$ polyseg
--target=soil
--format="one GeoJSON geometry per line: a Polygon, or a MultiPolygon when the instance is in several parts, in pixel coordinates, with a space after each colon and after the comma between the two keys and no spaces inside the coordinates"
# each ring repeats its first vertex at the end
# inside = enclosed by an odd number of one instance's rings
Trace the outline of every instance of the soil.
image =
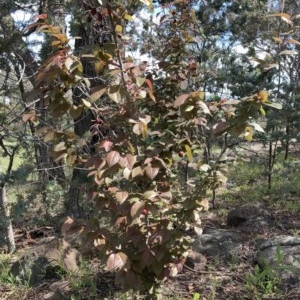
{"type": "MultiPolygon", "coordinates": [[[[237,259],[237,262],[229,262],[223,261],[217,258],[208,258],[204,267],[198,271],[186,265],[182,272],[176,277],[165,282],[161,291],[162,299],[175,299],[228,300],[241,300],[270,299],[295,300],[300,299],[300,290],[296,289],[274,289],[267,293],[262,287],[250,285],[248,279],[250,275],[255,273],[255,241],[278,235],[296,234],[300,233],[300,219],[298,214],[285,211],[272,209],[271,213],[277,225],[269,229],[262,229],[260,233],[248,233],[248,237],[243,245],[243,249],[242,256],[237,259]]],[[[88,288],[81,287],[80,295],[75,291],[76,297],[72,298],[52,298],[56,299],[125,299],[120,292],[120,287],[114,284],[114,275],[104,271],[96,259],[90,263],[93,271],[93,279],[96,283],[96,288],[97,296],[94,297],[90,296],[88,288]]],[[[15,286],[8,284],[0,287],[0,300],[6,300],[22,299],[27,300],[46,299],[45,297],[51,290],[55,281],[51,279],[42,282],[38,287],[24,289],[19,289],[15,286]]],[[[39,242],[40,239],[57,235],[53,227],[45,226],[33,230],[25,231],[22,229],[15,229],[16,240],[18,249],[25,249],[31,245],[39,242]]],[[[209,211],[207,218],[203,220],[203,227],[227,228],[226,221],[226,217],[220,213],[224,209],[228,211],[228,204],[220,202],[217,208],[209,211]]],[[[259,155],[267,150],[257,146],[253,146],[252,150],[259,155]]],[[[65,284],[64,278],[57,283],[65,284]]],[[[132,295],[128,295],[127,299],[134,299],[132,295]]],[[[0,253],[3,253],[3,249],[0,249],[0,253]]]]}

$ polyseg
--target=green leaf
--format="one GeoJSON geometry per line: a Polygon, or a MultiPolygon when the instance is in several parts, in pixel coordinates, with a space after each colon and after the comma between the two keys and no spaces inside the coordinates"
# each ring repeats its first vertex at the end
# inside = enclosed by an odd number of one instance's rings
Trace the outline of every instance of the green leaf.
{"type": "Polygon", "coordinates": [[[202,109],[205,114],[209,114],[210,115],[211,114],[209,109],[206,104],[202,101],[198,101],[198,104],[202,109]]]}
{"type": "Polygon", "coordinates": [[[269,102],[269,101],[262,104],[269,106],[270,107],[272,107],[278,109],[282,109],[282,104],[278,103],[269,102]]]}
{"type": "Polygon", "coordinates": [[[123,31],[123,27],[120,25],[116,25],[115,30],[117,34],[121,34],[123,31]]]}
{"type": "Polygon", "coordinates": [[[97,86],[93,88],[92,88],[90,96],[90,102],[93,103],[98,100],[101,96],[107,92],[107,86],[103,84],[98,86],[97,86]]]}
{"type": "Polygon", "coordinates": [[[99,61],[95,63],[95,70],[97,74],[99,74],[101,70],[105,67],[106,63],[105,61],[101,60],[99,60],[99,61]]]}
{"type": "Polygon", "coordinates": [[[248,125],[250,125],[254,127],[254,129],[260,132],[264,132],[264,129],[258,124],[254,122],[253,122],[248,125]]]}
{"type": "Polygon", "coordinates": [[[131,270],[129,270],[125,273],[126,279],[126,280],[130,285],[133,289],[137,291],[141,289],[142,283],[141,275],[140,275],[136,273],[131,270]]]}
{"type": "Polygon", "coordinates": [[[47,133],[46,134],[44,137],[44,142],[46,143],[53,140],[55,136],[55,132],[53,131],[51,131],[47,133]]]}
{"type": "Polygon", "coordinates": [[[140,87],[144,84],[145,81],[145,78],[140,77],[136,77],[136,84],[139,88],[140,87]]]}
{"type": "Polygon", "coordinates": [[[69,111],[70,105],[69,103],[64,103],[58,104],[54,102],[52,107],[51,103],[50,102],[49,108],[52,109],[52,113],[54,117],[58,117],[57,118],[62,116],[69,111]]]}
{"type": "Polygon", "coordinates": [[[76,106],[77,105],[72,105],[69,110],[69,112],[73,120],[74,120],[78,119],[81,115],[84,109],[82,105],[76,106]]]}
{"type": "Polygon", "coordinates": [[[146,5],[147,5],[149,11],[150,10],[151,10],[153,5],[152,0],[138,0],[141,2],[146,5]]]}
{"type": "Polygon", "coordinates": [[[231,128],[230,129],[228,132],[232,135],[236,137],[238,137],[245,131],[247,126],[244,124],[240,124],[242,125],[238,125],[231,128]]]}
{"type": "Polygon", "coordinates": [[[127,21],[132,21],[133,19],[134,18],[130,15],[126,14],[124,15],[124,19],[129,20],[127,21]]]}
{"type": "Polygon", "coordinates": [[[186,112],[188,112],[193,110],[194,108],[194,106],[192,105],[188,105],[190,106],[186,106],[188,107],[183,110],[186,112]]]}
{"type": "Polygon", "coordinates": [[[123,102],[124,99],[126,95],[124,89],[119,85],[113,85],[115,86],[110,86],[108,89],[108,95],[110,98],[110,99],[119,104],[119,103],[123,102]]]}
{"type": "Polygon", "coordinates": [[[298,51],[292,50],[285,50],[283,51],[282,51],[278,54],[281,55],[298,55],[298,51]]]}
{"type": "Polygon", "coordinates": [[[92,106],[90,102],[84,99],[81,99],[82,103],[86,108],[90,108],[92,106]]]}
{"type": "Polygon", "coordinates": [[[266,113],[263,107],[261,105],[260,111],[263,116],[267,115],[266,114],[266,113]]]}
{"type": "Polygon", "coordinates": [[[152,199],[156,197],[157,195],[157,194],[154,190],[150,190],[143,193],[143,198],[148,199],[152,199]]]}
{"type": "Polygon", "coordinates": [[[192,152],[190,146],[186,144],[185,146],[186,152],[186,156],[188,161],[191,162],[192,162],[193,157],[192,152]]]}

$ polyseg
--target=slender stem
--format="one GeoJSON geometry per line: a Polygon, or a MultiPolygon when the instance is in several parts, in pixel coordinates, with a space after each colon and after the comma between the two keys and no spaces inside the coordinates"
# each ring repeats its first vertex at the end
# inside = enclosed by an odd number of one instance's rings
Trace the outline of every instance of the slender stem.
{"type": "Polygon", "coordinates": [[[273,142],[274,141],[270,140],[269,145],[269,152],[268,169],[268,187],[269,191],[271,189],[272,179],[272,167],[273,163],[272,165],[273,155],[273,142]]]}
{"type": "Polygon", "coordinates": [[[112,17],[112,12],[110,6],[111,5],[107,5],[109,18],[111,23],[111,28],[115,45],[116,46],[116,50],[118,62],[121,70],[121,74],[122,80],[124,87],[126,86],[126,82],[125,80],[123,64],[121,56],[119,47],[117,34],[115,29],[115,25],[116,26],[112,17]]]}

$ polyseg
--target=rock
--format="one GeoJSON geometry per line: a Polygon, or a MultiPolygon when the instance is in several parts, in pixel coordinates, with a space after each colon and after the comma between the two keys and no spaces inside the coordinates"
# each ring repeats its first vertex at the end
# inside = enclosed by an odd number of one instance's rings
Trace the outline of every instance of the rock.
{"type": "Polygon", "coordinates": [[[300,238],[298,237],[280,235],[266,240],[260,244],[258,248],[257,259],[258,264],[263,268],[270,267],[280,279],[282,285],[287,286],[296,286],[300,287],[300,238]]]}
{"type": "Polygon", "coordinates": [[[50,279],[54,278],[59,279],[64,272],[69,271],[76,271],[78,268],[79,259],[80,257],[79,252],[63,239],[50,238],[42,241],[38,244],[31,247],[21,254],[21,258],[11,266],[11,271],[12,275],[17,278],[20,282],[28,284],[30,286],[36,286],[44,279],[50,279]]]}
{"type": "Polygon", "coordinates": [[[187,257],[185,264],[188,268],[192,269],[195,271],[199,271],[204,270],[207,262],[207,260],[205,256],[193,250],[190,250],[187,257]]]}
{"type": "Polygon", "coordinates": [[[236,258],[238,254],[241,249],[243,241],[243,237],[238,230],[232,230],[212,228],[205,228],[203,234],[195,239],[192,248],[193,250],[202,254],[208,257],[219,257],[226,260],[236,258]]]}
{"type": "Polygon", "coordinates": [[[261,232],[261,230],[265,228],[269,228],[272,224],[272,218],[269,212],[262,203],[257,202],[253,203],[248,203],[241,206],[229,212],[227,219],[227,225],[233,227],[238,227],[240,231],[247,232],[261,232]]]}
{"type": "Polygon", "coordinates": [[[69,298],[66,298],[58,291],[54,292],[50,292],[44,295],[43,298],[45,300],[65,300],[69,298]]]}
{"type": "Polygon", "coordinates": [[[51,292],[45,295],[44,296],[44,299],[51,300],[63,300],[70,299],[71,289],[68,281],[62,280],[60,281],[58,281],[51,284],[50,287],[51,292]],[[49,298],[45,298],[47,295],[48,297],[49,298]]]}

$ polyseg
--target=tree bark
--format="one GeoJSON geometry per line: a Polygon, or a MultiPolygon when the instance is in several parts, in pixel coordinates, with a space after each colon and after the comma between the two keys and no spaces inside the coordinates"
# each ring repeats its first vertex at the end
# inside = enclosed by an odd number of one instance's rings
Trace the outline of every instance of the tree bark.
{"type": "Polygon", "coordinates": [[[10,214],[10,212],[7,195],[6,191],[6,187],[4,183],[3,182],[0,186],[0,207],[1,217],[2,221],[0,225],[1,231],[5,232],[4,233],[4,240],[7,246],[9,254],[15,251],[16,247],[14,237],[12,222],[10,214]]]}
{"type": "MultiPolygon", "coordinates": [[[[79,24],[79,28],[76,35],[81,37],[81,39],[75,39],[75,52],[81,52],[85,47],[89,47],[93,45],[103,46],[106,43],[110,43],[113,41],[110,20],[108,16],[104,16],[100,23],[94,26],[86,26],[86,24],[82,23],[82,20],[78,20],[79,24]]],[[[85,197],[86,192],[82,187],[82,183],[86,182],[86,174],[81,171],[80,168],[75,168],[72,177],[68,194],[68,198],[65,204],[66,214],[71,216],[82,217],[84,216],[83,202],[85,197]]],[[[91,111],[86,111],[78,119],[74,121],[74,130],[75,134],[81,137],[91,128],[94,117],[91,111]]],[[[84,76],[89,79],[92,87],[96,86],[100,82],[93,65],[86,60],[82,59],[84,70],[84,76]]],[[[82,95],[82,91],[79,89],[73,89],[73,103],[77,104],[81,103],[82,95]]],[[[83,4],[79,4],[79,9],[86,10],[83,4]]]]}

